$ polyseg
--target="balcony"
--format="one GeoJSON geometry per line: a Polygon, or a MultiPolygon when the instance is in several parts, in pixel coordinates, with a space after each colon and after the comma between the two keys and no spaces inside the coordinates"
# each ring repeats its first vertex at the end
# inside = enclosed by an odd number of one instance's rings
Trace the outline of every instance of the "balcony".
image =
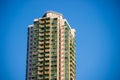
{"type": "Polygon", "coordinates": [[[45,74],[49,74],[49,71],[45,71],[45,74]]]}
{"type": "Polygon", "coordinates": [[[33,53],[32,56],[37,56],[37,54],[33,53]]]}
{"type": "Polygon", "coordinates": [[[41,41],[42,41],[45,39],[43,38],[38,39],[41,41]]]}
{"type": "Polygon", "coordinates": [[[45,54],[45,56],[50,56],[50,54],[45,54]]]}
{"type": "Polygon", "coordinates": [[[45,69],[49,69],[49,67],[45,67],[45,69]]]}
{"type": "Polygon", "coordinates": [[[45,51],[43,50],[37,50],[41,53],[43,53],[45,51]]]}
{"type": "Polygon", "coordinates": [[[45,37],[45,39],[52,39],[49,37],[45,37]]]}
{"type": "Polygon", "coordinates": [[[38,54],[38,57],[44,57],[44,55],[38,54]]]}
{"type": "Polygon", "coordinates": [[[45,33],[50,33],[50,31],[45,31],[45,33]]]}
{"type": "Polygon", "coordinates": [[[42,59],[38,58],[38,61],[43,61],[45,59],[42,59]]]}
{"type": "Polygon", "coordinates": [[[46,25],[46,28],[48,28],[52,25],[46,25]]]}
{"type": "Polygon", "coordinates": [[[39,27],[42,28],[44,27],[44,24],[40,24],[39,27]]]}
{"type": "Polygon", "coordinates": [[[46,29],[46,31],[50,31],[50,29],[46,29]]]}
{"type": "Polygon", "coordinates": [[[49,49],[50,47],[50,45],[45,45],[45,49],[49,49]]]}
{"type": "Polygon", "coordinates": [[[44,49],[44,45],[40,45],[39,47],[40,49],[44,49]]]}
{"type": "Polygon", "coordinates": [[[50,22],[49,24],[46,24],[46,27],[50,27],[51,26],[50,22]]]}
{"type": "Polygon", "coordinates": [[[40,24],[44,23],[44,20],[40,20],[40,22],[39,20],[40,24]]]}
{"type": "Polygon", "coordinates": [[[39,72],[38,70],[38,75],[42,75],[43,73],[44,72],[39,72]]]}
{"type": "Polygon", "coordinates": [[[34,67],[32,64],[32,68],[36,69],[36,68],[35,64],[34,67]]]}
{"type": "Polygon", "coordinates": [[[51,39],[49,38],[45,38],[45,41],[49,41],[51,39]]]}
{"type": "Polygon", "coordinates": [[[47,33],[44,35],[49,36],[50,36],[50,33],[47,33]]]}
{"type": "MultiPolygon", "coordinates": [[[[51,58],[45,58],[45,60],[49,60],[51,58]]],[[[47,64],[47,63],[46,62],[46,64],[47,64]]],[[[49,64],[48,63],[48,65],[49,65],[49,64]]]]}
{"type": "Polygon", "coordinates": [[[49,19],[44,22],[49,23],[50,23],[50,19],[49,19]]]}
{"type": "Polygon", "coordinates": [[[51,18],[46,18],[46,21],[49,21],[50,19],[51,18]]]}
{"type": "Polygon", "coordinates": [[[52,43],[49,41],[44,42],[47,44],[48,44],[52,43]]]}
{"type": "Polygon", "coordinates": [[[44,36],[44,35],[43,31],[42,33],[39,33],[40,38],[41,37],[44,36]]]}
{"type": "Polygon", "coordinates": [[[37,80],[43,80],[43,76],[37,76],[37,80]]]}
{"type": "Polygon", "coordinates": [[[45,65],[49,65],[50,63],[49,62],[45,62],[45,65]]]}
{"type": "Polygon", "coordinates": [[[43,70],[43,68],[38,67],[38,70],[43,70]]]}
{"type": "Polygon", "coordinates": [[[44,44],[44,42],[39,42],[39,44],[44,44]]]}
{"type": "Polygon", "coordinates": [[[43,66],[43,64],[42,63],[38,63],[37,66],[43,66]]]}
{"type": "Polygon", "coordinates": [[[47,21],[44,23],[49,24],[50,24],[50,21],[47,21]]]}
{"type": "Polygon", "coordinates": [[[45,52],[50,52],[50,49],[45,49],[45,52]]]}

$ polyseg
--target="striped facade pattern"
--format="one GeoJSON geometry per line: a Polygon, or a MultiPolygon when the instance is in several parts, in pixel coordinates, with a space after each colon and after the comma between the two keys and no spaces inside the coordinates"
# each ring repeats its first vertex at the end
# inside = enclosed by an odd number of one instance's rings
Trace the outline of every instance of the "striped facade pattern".
{"type": "Polygon", "coordinates": [[[76,59],[75,42],[75,29],[72,29],[68,23],[66,19],[64,19],[62,14],[55,12],[51,11],[47,11],[41,18],[35,19],[34,18],[34,23],[28,27],[28,39],[27,56],[27,61],[26,76],[26,80],[76,80],[76,59]]]}

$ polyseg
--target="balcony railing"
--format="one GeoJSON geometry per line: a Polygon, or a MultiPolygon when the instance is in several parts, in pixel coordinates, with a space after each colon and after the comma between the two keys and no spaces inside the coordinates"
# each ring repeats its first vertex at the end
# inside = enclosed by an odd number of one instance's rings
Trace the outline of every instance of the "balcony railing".
{"type": "Polygon", "coordinates": [[[44,24],[40,24],[39,27],[42,28],[44,27],[44,24]]]}
{"type": "Polygon", "coordinates": [[[43,68],[38,67],[38,70],[43,70],[43,68]]]}
{"type": "Polygon", "coordinates": [[[50,52],[50,49],[45,49],[45,52],[50,52]]]}
{"type": "Polygon", "coordinates": [[[44,44],[44,42],[39,42],[39,44],[44,44]]]}
{"type": "Polygon", "coordinates": [[[37,50],[41,53],[43,53],[45,51],[43,50],[37,50]]]}
{"type": "Polygon", "coordinates": [[[48,44],[52,43],[50,41],[46,41],[45,43],[50,43],[48,44]]]}
{"type": "Polygon", "coordinates": [[[42,75],[43,73],[44,72],[39,72],[38,70],[38,75],[42,75]]]}
{"type": "Polygon", "coordinates": [[[43,61],[43,59],[38,58],[38,61],[43,61]]]}
{"type": "Polygon", "coordinates": [[[40,24],[45,22],[43,21],[45,20],[40,20],[40,22],[39,20],[40,24]]]}
{"type": "Polygon", "coordinates": [[[45,54],[45,56],[49,56],[51,54],[45,54]]]}
{"type": "Polygon", "coordinates": [[[52,25],[50,24],[46,24],[46,27],[50,27],[52,25]]]}
{"type": "Polygon", "coordinates": [[[45,58],[45,60],[49,60],[51,58],[45,58]]]}
{"type": "Polygon", "coordinates": [[[44,34],[43,32],[41,33],[39,33],[39,35],[40,37],[45,35],[44,34]]]}
{"type": "Polygon", "coordinates": [[[38,54],[38,57],[44,57],[44,55],[38,54]]]}
{"type": "Polygon", "coordinates": [[[45,71],[45,74],[49,74],[49,71],[45,71]]]}

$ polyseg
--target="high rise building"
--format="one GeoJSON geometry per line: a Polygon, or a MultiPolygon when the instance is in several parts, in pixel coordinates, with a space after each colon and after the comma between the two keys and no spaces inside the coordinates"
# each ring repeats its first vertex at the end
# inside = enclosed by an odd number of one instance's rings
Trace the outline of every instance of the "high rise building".
{"type": "Polygon", "coordinates": [[[75,29],[72,29],[65,18],[63,18],[63,15],[59,13],[51,11],[47,11],[41,18],[35,19],[33,25],[29,25],[28,30],[28,38],[27,55],[27,63],[26,76],[26,80],[76,80],[76,62],[75,39],[75,29]]]}

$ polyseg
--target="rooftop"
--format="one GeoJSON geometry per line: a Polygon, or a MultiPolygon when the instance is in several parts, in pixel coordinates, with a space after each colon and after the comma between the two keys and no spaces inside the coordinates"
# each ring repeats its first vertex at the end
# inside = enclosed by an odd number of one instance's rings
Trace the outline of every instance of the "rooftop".
{"type": "Polygon", "coordinates": [[[46,13],[41,17],[46,17],[47,14],[50,13],[58,15],[63,16],[62,14],[54,11],[46,11],[46,13]]]}

